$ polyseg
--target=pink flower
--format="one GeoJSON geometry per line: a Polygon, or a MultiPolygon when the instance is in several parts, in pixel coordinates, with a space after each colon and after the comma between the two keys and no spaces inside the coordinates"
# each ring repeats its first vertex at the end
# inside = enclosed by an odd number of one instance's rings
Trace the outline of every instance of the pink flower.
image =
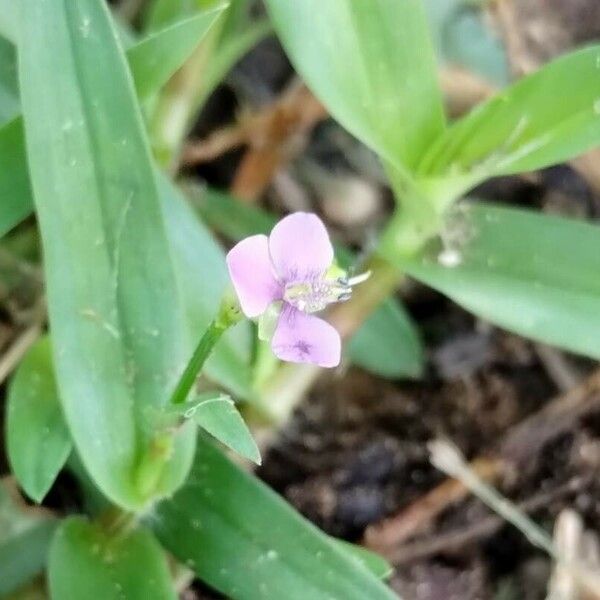
{"type": "Polygon", "coordinates": [[[350,281],[345,277],[333,277],[329,275],[332,269],[334,256],[333,249],[324,225],[315,214],[296,212],[282,219],[273,229],[269,237],[262,235],[251,236],[239,242],[227,255],[228,269],[243,312],[249,318],[266,317],[276,309],[277,319],[271,345],[275,355],[284,361],[310,363],[325,367],[335,367],[340,363],[341,343],[339,333],[327,322],[311,314],[322,310],[331,303],[346,300],[350,297],[352,284],[363,280],[362,276],[350,281]]]}

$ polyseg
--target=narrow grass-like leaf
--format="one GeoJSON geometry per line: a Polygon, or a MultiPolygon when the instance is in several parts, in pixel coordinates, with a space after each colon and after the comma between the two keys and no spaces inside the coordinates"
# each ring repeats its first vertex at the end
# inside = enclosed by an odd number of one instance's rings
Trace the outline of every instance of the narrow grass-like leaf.
{"type": "Polygon", "coordinates": [[[117,532],[112,535],[108,531],[77,516],[64,521],[56,532],[50,549],[49,566],[49,581],[52,598],[63,600],[88,600],[95,598],[106,600],[173,600],[177,597],[173,588],[165,555],[159,545],[150,532],[142,528],[127,533],[117,532]]]}
{"type": "Polygon", "coordinates": [[[211,435],[241,456],[259,464],[261,461],[260,452],[246,424],[235,406],[234,402],[226,395],[205,400],[188,409],[185,416],[191,419],[211,435]]]}
{"type": "Polygon", "coordinates": [[[398,598],[366,568],[333,541],[300,516],[268,487],[229,461],[208,441],[199,438],[196,462],[188,482],[171,499],[160,504],[152,521],[152,525],[166,548],[196,571],[202,579],[234,600],[254,600],[269,598],[284,598],[288,600],[328,600],[332,598],[348,600],[380,600],[398,598]]]}
{"type": "Polygon", "coordinates": [[[26,509],[24,504],[19,506],[9,491],[6,483],[0,481],[0,598],[10,598],[11,594],[26,584],[41,572],[45,566],[51,538],[58,522],[48,514],[38,509],[26,509]]]}
{"type": "Polygon", "coordinates": [[[478,316],[519,334],[594,358],[600,358],[600,245],[600,227],[591,224],[519,210],[484,205],[464,206],[448,223],[449,238],[454,241],[445,251],[436,244],[426,250],[421,257],[403,266],[410,275],[445,294],[478,316]]]}
{"type": "Polygon", "coordinates": [[[471,174],[476,181],[495,175],[529,171],[564,161],[600,144],[600,46],[596,45],[560,57],[533,74],[525,77],[478,107],[451,127],[434,142],[421,163],[419,171],[422,176],[438,177],[471,174]]]}
{"type": "Polygon", "coordinates": [[[7,438],[8,454],[13,473],[26,494],[37,502],[41,502],[68,458],[73,444],[63,416],[53,371],[49,339],[45,338],[32,347],[20,365],[12,381],[9,389],[7,409],[7,438]]]}
{"type": "Polygon", "coordinates": [[[402,163],[409,168],[414,167],[432,140],[444,130],[444,117],[435,61],[421,0],[371,0],[367,1],[345,0],[266,0],[266,4],[278,35],[296,69],[337,120],[352,133],[394,164],[402,163]]]}
{"type": "MultiPolygon", "coordinates": [[[[101,490],[116,503],[136,510],[148,500],[136,488],[135,471],[155,432],[148,412],[165,404],[190,347],[185,335],[183,317],[156,181],[131,78],[104,2],[97,0],[43,2],[23,0],[21,16],[22,38],[30,42],[20,47],[20,88],[34,196],[43,242],[51,329],[58,385],[66,419],[82,460],[101,490]]],[[[168,494],[183,481],[193,450],[192,428],[185,429],[178,435],[173,454],[155,491],[168,494]]]]}
{"type": "Polygon", "coordinates": [[[142,98],[147,97],[164,85],[177,69],[181,66],[217,19],[224,7],[219,8],[197,14],[191,17],[170,25],[164,29],[151,34],[139,42],[128,51],[128,57],[131,69],[135,76],[135,82],[138,95],[142,98]]]}

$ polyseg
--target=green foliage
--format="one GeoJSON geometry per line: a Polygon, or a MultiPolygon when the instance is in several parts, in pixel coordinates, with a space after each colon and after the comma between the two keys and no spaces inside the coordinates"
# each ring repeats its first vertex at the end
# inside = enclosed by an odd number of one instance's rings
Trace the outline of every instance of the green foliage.
{"type": "Polygon", "coordinates": [[[165,555],[149,531],[142,528],[113,532],[79,517],[72,517],[63,522],[56,532],[50,549],[49,564],[49,581],[52,598],[63,600],[88,600],[95,597],[104,600],[175,600],[176,596],[172,585],[165,555]]]}
{"type": "Polygon", "coordinates": [[[174,73],[186,60],[215,22],[224,7],[214,10],[204,11],[170,25],[163,29],[151,34],[131,48],[128,53],[130,67],[135,76],[136,90],[140,98],[148,97],[162,87],[174,73]]]}
{"type": "Polygon", "coordinates": [[[22,488],[36,502],[41,502],[68,458],[72,446],[72,442],[62,414],[52,366],[50,344],[48,339],[44,338],[31,348],[21,363],[10,385],[7,408],[7,438],[8,454],[12,470],[22,488]]]}
{"type": "Polygon", "coordinates": [[[424,177],[449,178],[467,176],[473,183],[492,176],[534,170],[567,160],[597,145],[600,141],[600,46],[592,46],[558,58],[531,75],[523,78],[478,107],[451,127],[434,142],[419,166],[419,174],[424,177]]]}
{"type": "MultiPolygon", "coordinates": [[[[168,397],[189,348],[156,181],[129,72],[115,36],[106,7],[96,0],[66,1],[52,4],[23,0],[21,18],[23,39],[37,40],[20,48],[20,87],[26,133],[29,165],[44,249],[49,310],[58,386],[67,422],[84,464],[102,491],[116,503],[135,510],[147,501],[137,489],[132,476],[154,433],[147,410],[160,408],[168,397]]],[[[193,448],[193,431],[189,428],[180,432],[163,478],[158,480],[156,493],[169,493],[183,481],[193,448]]]]}
{"type": "Polygon", "coordinates": [[[206,440],[199,439],[195,466],[186,484],[172,498],[159,505],[151,524],[166,548],[188,565],[204,580],[231,598],[248,600],[270,598],[285,598],[289,600],[322,600],[334,598],[375,600],[397,598],[370,571],[300,516],[266,486],[229,461],[206,440]]]}
{"type": "Polygon", "coordinates": [[[225,395],[219,395],[195,401],[191,406],[187,406],[184,416],[192,420],[218,440],[241,456],[259,464],[261,460],[259,450],[247,426],[231,398],[225,395]]]}
{"type": "Polygon", "coordinates": [[[395,166],[414,167],[432,140],[444,131],[444,116],[434,57],[421,0],[372,0],[365,2],[350,0],[265,0],[276,30],[292,62],[311,89],[341,124],[395,166]]]}
{"type": "Polygon", "coordinates": [[[595,358],[600,358],[600,316],[598,309],[600,294],[600,228],[586,223],[519,210],[483,205],[465,206],[451,217],[447,225],[450,245],[445,251],[446,260],[457,266],[446,266],[442,247],[436,243],[416,259],[403,266],[410,275],[445,294],[475,314],[522,335],[595,358]]]}
{"type": "Polygon", "coordinates": [[[4,483],[0,481],[0,598],[8,597],[30,581],[44,569],[50,541],[58,522],[42,511],[26,511],[24,506],[19,506],[4,483]]]}

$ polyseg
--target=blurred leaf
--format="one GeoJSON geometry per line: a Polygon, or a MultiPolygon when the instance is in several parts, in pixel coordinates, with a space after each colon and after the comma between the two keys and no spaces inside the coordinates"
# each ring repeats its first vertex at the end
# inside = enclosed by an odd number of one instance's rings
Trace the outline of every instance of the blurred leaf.
{"type": "MultiPolygon", "coordinates": [[[[417,377],[422,373],[424,359],[422,345],[416,327],[399,301],[393,297],[383,303],[363,324],[352,338],[347,349],[352,362],[378,375],[390,378],[417,377]]],[[[199,194],[191,189],[190,193],[195,197],[194,204],[208,225],[234,241],[239,241],[245,237],[259,233],[268,235],[277,221],[275,216],[263,210],[237,201],[230,196],[210,189],[204,190],[199,194]]],[[[336,256],[341,265],[346,269],[354,264],[355,258],[351,252],[344,248],[336,247],[336,256]]]]}
{"type": "MultiPolygon", "coordinates": [[[[199,12],[210,11],[210,10],[228,8],[228,3],[223,0],[151,0],[147,9],[144,26],[146,30],[153,31],[169,25],[181,19],[187,18],[199,12]]],[[[246,4],[246,0],[233,0],[238,3],[242,2],[246,4]]]]}
{"type": "MultiPolygon", "coordinates": [[[[183,297],[189,329],[196,343],[217,312],[223,293],[230,284],[223,251],[206,227],[198,218],[176,187],[166,177],[160,176],[159,183],[169,241],[171,245],[177,280],[183,297]]],[[[216,346],[205,367],[204,374],[223,385],[240,398],[249,399],[250,390],[250,363],[251,341],[249,322],[242,322],[227,332],[216,346]]]]}
{"type": "MultiPolygon", "coordinates": [[[[155,432],[147,412],[166,403],[190,347],[184,328],[184,321],[152,163],[126,62],[118,46],[106,5],[98,0],[47,2],[23,0],[21,21],[23,38],[31,41],[20,49],[20,84],[30,170],[43,243],[50,320],[58,385],[66,419],[82,461],[101,490],[116,503],[133,510],[146,504],[132,477],[155,432]]],[[[157,493],[171,493],[184,479],[193,453],[193,428],[185,428],[177,437],[173,454],[157,484],[157,493]]]]}
{"type": "Polygon", "coordinates": [[[19,4],[13,0],[0,0],[0,34],[8,40],[15,42],[18,34],[18,25],[17,20],[18,18],[19,4]]]}
{"type": "Polygon", "coordinates": [[[0,127],[0,197],[2,201],[0,205],[0,237],[4,235],[29,215],[32,210],[32,195],[25,153],[25,144],[22,119],[18,117],[0,127]]]}
{"type": "Polygon", "coordinates": [[[20,113],[18,93],[18,88],[16,68],[16,52],[14,46],[6,39],[0,36],[0,125],[12,119],[20,113]]]}
{"type": "Polygon", "coordinates": [[[573,158],[600,143],[600,46],[592,46],[582,50],[565,55],[548,64],[535,73],[524,78],[476,108],[469,114],[458,121],[434,142],[425,156],[419,168],[421,176],[446,177],[469,176],[476,182],[494,175],[517,173],[541,168],[573,158]]]}
{"type": "Polygon", "coordinates": [[[344,127],[396,166],[414,167],[433,139],[444,131],[444,116],[435,60],[428,32],[428,27],[421,0],[373,0],[366,2],[351,0],[301,0],[265,0],[276,30],[293,64],[311,89],[344,127]]]}
{"type": "Polygon", "coordinates": [[[284,598],[288,600],[322,600],[336,598],[347,600],[372,600],[398,598],[364,567],[297,513],[264,484],[228,460],[210,442],[200,438],[195,466],[188,481],[171,499],[160,504],[152,523],[160,540],[175,556],[195,570],[202,579],[234,600],[248,600],[270,598],[284,598]]]}
{"type": "Polygon", "coordinates": [[[48,338],[43,338],[31,348],[21,363],[10,385],[7,406],[7,440],[8,454],[13,472],[26,494],[37,502],[41,502],[68,458],[72,448],[72,442],[61,409],[52,364],[50,343],[48,338]]]}
{"type": "Polygon", "coordinates": [[[600,277],[600,228],[586,223],[524,211],[484,205],[464,206],[449,222],[447,235],[455,240],[445,253],[454,267],[444,266],[444,254],[440,257],[441,248],[435,244],[418,259],[403,266],[410,275],[445,294],[473,313],[500,326],[525,336],[594,358],[600,358],[600,277]]]}
{"type": "Polygon", "coordinates": [[[376,553],[361,546],[333,538],[331,538],[339,547],[380,579],[387,579],[393,574],[393,568],[383,557],[376,553]]]}
{"type": "Polygon", "coordinates": [[[147,98],[162,87],[191,54],[218,17],[224,7],[222,6],[216,9],[203,12],[168,26],[164,29],[151,34],[139,42],[128,51],[128,58],[131,70],[135,75],[135,83],[139,98],[147,98]]]}
{"type": "Polygon", "coordinates": [[[427,13],[433,40],[442,61],[448,64],[465,68],[490,82],[499,86],[507,85],[509,78],[509,69],[505,48],[489,23],[483,18],[484,4],[477,4],[468,0],[424,0],[425,9],[427,13]]]}
{"type": "Polygon", "coordinates": [[[164,553],[149,531],[141,528],[128,533],[115,534],[111,537],[106,530],[79,517],[72,517],[63,522],[54,537],[50,550],[49,565],[49,579],[52,598],[59,600],[88,600],[95,598],[106,600],[167,600],[176,598],[164,553]]]}
{"type": "Polygon", "coordinates": [[[49,544],[57,523],[50,515],[38,509],[27,509],[24,504],[20,507],[11,495],[7,482],[0,481],[0,597],[6,597],[11,594],[30,581],[42,571],[45,565],[49,544]]]}
{"type": "Polygon", "coordinates": [[[350,341],[347,350],[352,362],[376,374],[386,378],[419,377],[422,373],[424,359],[422,346],[418,331],[403,307],[398,301],[388,300],[375,310],[353,336],[350,341]]]}
{"type": "Polygon", "coordinates": [[[196,405],[188,408],[185,416],[191,419],[216,439],[243,457],[249,459],[258,465],[261,461],[260,452],[245,422],[238,411],[233,401],[227,396],[223,395],[201,401],[196,405]]]}

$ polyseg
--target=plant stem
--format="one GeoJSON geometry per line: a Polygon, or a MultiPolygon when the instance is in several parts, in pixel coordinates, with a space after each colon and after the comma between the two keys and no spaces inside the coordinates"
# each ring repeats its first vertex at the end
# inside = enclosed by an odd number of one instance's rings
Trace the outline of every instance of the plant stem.
{"type": "Polygon", "coordinates": [[[173,405],[183,404],[186,400],[188,395],[194,384],[198,375],[215,346],[227,329],[237,323],[241,318],[241,313],[236,303],[227,298],[222,303],[217,317],[211,322],[198,343],[191,358],[179,380],[169,402],[173,405]]]}

